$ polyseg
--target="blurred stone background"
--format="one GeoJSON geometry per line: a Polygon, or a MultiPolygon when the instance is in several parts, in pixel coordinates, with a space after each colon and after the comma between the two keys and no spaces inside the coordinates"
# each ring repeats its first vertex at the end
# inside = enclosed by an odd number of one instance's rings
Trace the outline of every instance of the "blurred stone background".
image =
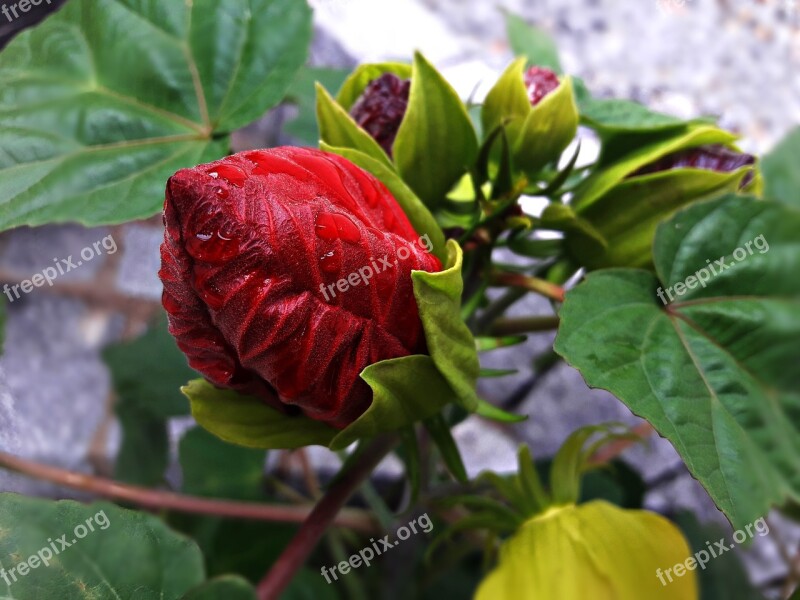
{"type": "MultiPolygon", "coordinates": [[[[108,343],[138,335],[159,310],[158,249],[162,234],[159,217],[146,222],[93,230],[69,225],[17,230],[0,235],[0,283],[14,284],[112,234],[119,251],[98,256],[62,278],[51,288],[38,288],[7,306],[5,350],[0,360],[0,448],[21,456],[76,470],[108,474],[120,437],[113,415],[113,392],[100,353],[108,343]]],[[[634,99],[679,116],[717,115],[723,125],[741,134],[745,150],[767,152],[800,118],[800,2],[792,0],[499,0],[498,4],[548,31],[557,40],[565,70],[583,78],[594,94],[634,99]]],[[[418,48],[437,64],[465,97],[488,87],[511,59],[497,3],[480,0],[310,0],[316,11],[317,34],[310,61],[317,66],[348,67],[363,61],[407,58],[418,48]]],[[[537,456],[550,456],[576,426],[607,421],[641,422],[608,393],[588,390],[578,373],[564,365],[536,374],[532,359],[548,347],[552,337],[533,336],[526,345],[488,355],[485,366],[518,369],[519,374],[484,387],[486,397],[500,402],[513,399],[530,420],[512,429],[468,421],[458,427],[458,440],[472,474],[486,468],[513,470],[517,444],[527,441],[537,456]]],[[[666,512],[688,507],[702,519],[726,523],[667,442],[651,436],[647,445],[633,448],[623,456],[653,486],[646,500],[649,508],[666,512]]],[[[786,572],[772,536],[757,539],[746,555],[754,581],[764,584],[786,572]]],[[[239,147],[257,147],[283,139],[278,129],[292,111],[279,110],[237,137],[239,147]]],[[[54,488],[0,472],[0,490],[56,495],[54,488]]],[[[798,548],[800,531],[774,515],[772,523],[787,546],[798,548]]],[[[511,314],[548,313],[547,303],[532,298],[516,305],[511,314]]],[[[322,465],[337,461],[324,450],[314,450],[314,458],[322,465]]],[[[13,32],[0,26],[0,44],[13,32]]],[[[174,423],[175,435],[187,426],[185,420],[174,423]]]]}

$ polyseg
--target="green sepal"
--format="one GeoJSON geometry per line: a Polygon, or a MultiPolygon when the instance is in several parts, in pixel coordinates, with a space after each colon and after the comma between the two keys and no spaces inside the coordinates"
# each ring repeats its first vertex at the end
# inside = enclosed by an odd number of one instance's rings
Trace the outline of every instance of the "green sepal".
{"type": "Polygon", "coordinates": [[[650,267],[652,263],[652,244],[658,225],[686,205],[727,192],[736,192],[745,176],[754,169],[748,166],[731,173],[688,168],[677,169],[631,178],[618,185],[603,199],[582,213],[582,217],[593,224],[607,242],[606,250],[598,252],[597,247],[587,242],[587,238],[572,234],[567,236],[567,243],[571,256],[590,269],[613,267],[650,267]]]}
{"type": "Polygon", "coordinates": [[[410,79],[412,75],[412,66],[407,64],[387,62],[389,63],[376,63],[364,64],[357,67],[345,81],[342,86],[336,97],[337,102],[345,109],[349,111],[355,104],[358,99],[363,93],[368,85],[374,80],[387,73],[391,73],[402,79],[410,79]]]}
{"type": "Polygon", "coordinates": [[[395,163],[401,176],[429,208],[434,209],[443,201],[452,187],[472,166],[478,154],[478,143],[475,131],[466,108],[455,90],[420,53],[416,53],[414,63],[408,109],[398,132],[393,148],[395,163]]]}
{"type": "Polygon", "coordinates": [[[469,479],[459,450],[452,435],[451,429],[441,414],[435,416],[426,420],[424,424],[427,430],[439,451],[445,465],[456,480],[461,483],[467,483],[469,479]]]}
{"type": "Polygon", "coordinates": [[[333,99],[321,84],[316,84],[317,104],[316,108],[321,140],[326,146],[356,149],[390,169],[394,169],[387,154],[373,138],[353,120],[351,116],[333,99]]]}
{"type": "Polygon", "coordinates": [[[484,418],[503,423],[516,423],[524,421],[528,419],[528,415],[519,415],[508,412],[492,404],[481,398],[479,398],[478,405],[475,414],[484,418]]]}
{"type": "Polygon", "coordinates": [[[460,316],[460,308],[463,283],[461,272],[463,260],[463,253],[460,247],[453,239],[447,243],[448,258],[442,271],[434,273],[419,271],[412,271],[414,291],[430,355],[435,364],[457,395],[459,404],[470,412],[477,410],[478,401],[475,389],[480,367],[474,338],[460,316]]]}
{"type": "Polygon", "coordinates": [[[737,139],[735,135],[711,125],[694,123],[685,125],[682,129],[660,132],[656,135],[640,134],[618,135],[605,144],[595,171],[576,189],[571,204],[577,213],[581,214],[591,206],[602,201],[603,205],[614,202],[612,190],[636,171],[666,155],[689,148],[709,144],[732,145],[737,139]]]}
{"type": "Polygon", "coordinates": [[[481,110],[481,119],[483,130],[487,135],[514,118],[524,121],[531,111],[531,107],[524,83],[524,69],[527,61],[526,57],[520,57],[511,64],[500,77],[495,85],[488,93],[481,110]]]}
{"type": "MultiPolygon", "coordinates": [[[[533,107],[522,125],[513,147],[514,164],[531,177],[537,175],[546,164],[557,161],[576,135],[579,119],[571,77],[565,77],[559,86],[533,107]]],[[[520,80],[520,86],[525,85],[520,80]]]]}

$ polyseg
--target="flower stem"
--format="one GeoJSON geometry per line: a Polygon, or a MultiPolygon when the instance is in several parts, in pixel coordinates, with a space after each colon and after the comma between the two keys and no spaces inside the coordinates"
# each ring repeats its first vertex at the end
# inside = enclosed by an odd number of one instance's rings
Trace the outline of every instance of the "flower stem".
{"type": "Polygon", "coordinates": [[[357,457],[350,469],[334,482],[317,504],[288,545],[258,585],[257,596],[259,600],[276,600],[290,583],[297,570],[301,568],[329,526],[333,523],[336,516],[347,501],[381,461],[395,446],[399,440],[398,436],[392,435],[377,438],[357,457]]]}
{"type": "Polygon", "coordinates": [[[517,273],[505,272],[496,272],[491,277],[491,283],[495,286],[522,288],[539,294],[557,302],[564,302],[565,291],[562,287],[545,280],[517,273]]]}
{"type": "MultiPolygon", "coordinates": [[[[159,510],[173,510],[181,512],[251,520],[302,523],[312,511],[312,507],[216,500],[155,490],[124,484],[111,480],[71,471],[20,458],[0,451],[0,467],[37,479],[46,481],[65,487],[95,494],[101,497],[129,503],[145,508],[159,510]]],[[[340,514],[334,524],[366,532],[375,532],[377,528],[375,520],[369,514],[359,510],[347,510],[340,514]]]]}
{"type": "Polygon", "coordinates": [[[539,316],[520,318],[503,318],[496,320],[489,331],[489,335],[499,337],[529,333],[553,331],[558,328],[560,321],[559,317],[554,316],[539,316]]]}

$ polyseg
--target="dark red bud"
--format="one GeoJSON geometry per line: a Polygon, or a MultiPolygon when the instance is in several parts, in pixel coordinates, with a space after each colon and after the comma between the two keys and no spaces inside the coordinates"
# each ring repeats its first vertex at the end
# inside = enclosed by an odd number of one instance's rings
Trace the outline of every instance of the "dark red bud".
{"type": "Polygon", "coordinates": [[[355,121],[375,139],[387,153],[391,157],[394,142],[408,106],[411,84],[410,80],[404,80],[391,73],[387,73],[370,82],[363,93],[355,103],[350,112],[355,121]]]}
{"type": "Polygon", "coordinates": [[[543,98],[556,89],[560,84],[558,77],[554,72],[546,68],[534,66],[528,69],[524,75],[524,82],[531,105],[535,106],[539,104],[543,98]]]}
{"type": "MultiPolygon", "coordinates": [[[[733,172],[745,166],[755,164],[755,156],[735,151],[720,145],[706,145],[680,151],[664,156],[635,172],[632,176],[638,176],[682,168],[691,168],[723,172],[733,172]]],[[[752,181],[754,175],[750,172],[741,183],[740,188],[745,186],[752,181]]]]}
{"type": "Polygon", "coordinates": [[[214,384],[257,396],[278,409],[299,412],[338,428],[345,427],[365,411],[371,400],[371,389],[358,376],[366,366],[382,360],[425,352],[425,340],[412,287],[411,270],[440,271],[441,265],[422,240],[385,186],[372,176],[341,157],[311,149],[281,148],[235,154],[219,161],[179,171],[168,182],[164,214],[166,229],[162,252],[163,304],[169,316],[170,330],[192,366],[214,384]]]}

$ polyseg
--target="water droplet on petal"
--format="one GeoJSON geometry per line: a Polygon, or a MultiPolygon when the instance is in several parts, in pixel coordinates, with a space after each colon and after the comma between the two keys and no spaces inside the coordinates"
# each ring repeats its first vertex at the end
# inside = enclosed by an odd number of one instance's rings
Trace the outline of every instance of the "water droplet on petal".
{"type": "Polygon", "coordinates": [[[214,167],[208,171],[209,176],[215,179],[222,179],[235,186],[236,187],[242,187],[247,179],[247,175],[244,170],[236,166],[232,165],[221,164],[214,167]]]}
{"type": "Polygon", "coordinates": [[[336,251],[330,251],[320,257],[320,267],[324,272],[331,273],[338,273],[341,267],[341,259],[336,251]]]}
{"type": "Polygon", "coordinates": [[[217,264],[225,262],[238,254],[240,247],[239,238],[231,231],[209,230],[198,231],[193,235],[186,236],[186,248],[191,257],[197,260],[213,264],[217,264]]]}
{"type": "Polygon", "coordinates": [[[348,216],[329,213],[321,213],[316,217],[315,230],[317,234],[321,239],[330,240],[340,239],[345,241],[354,243],[359,241],[361,237],[358,227],[348,216]]]}

